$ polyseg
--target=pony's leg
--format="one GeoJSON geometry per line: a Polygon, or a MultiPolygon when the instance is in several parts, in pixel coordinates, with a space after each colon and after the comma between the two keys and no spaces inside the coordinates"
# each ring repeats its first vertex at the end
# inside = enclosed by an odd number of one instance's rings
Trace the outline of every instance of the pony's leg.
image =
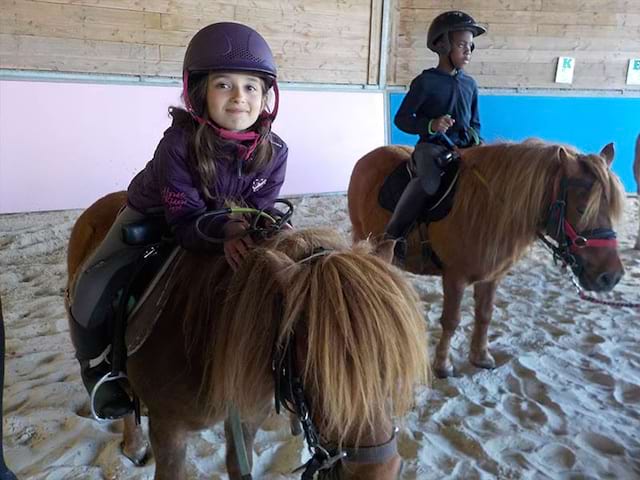
{"type": "MultiPolygon", "coordinates": [[[[230,480],[243,479],[237,457],[237,452],[233,438],[232,428],[228,418],[224,421],[224,426],[226,441],[226,464],[227,470],[230,480]]],[[[268,415],[266,412],[250,422],[242,422],[242,429],[245,447],[247,454],[247,458],[250,468],[252,468],[253,460],[253,444],[257,431],[268,415]]]]}
{"type": "Polygon", "coordinates": [[[187,437],[187,431],[180,425],[171,420],[160,415],[152,415],[150,411],[149,416],[149,425],[150,437],[152,449],[155,459],[156,466],[154,480],[181,480],[186,479],[185,464],[187,437]]]}
{"type": "Polygon", "coordinates": [[[474,326],[471,343],[469,358],[472,364],[478,367],[490,369],[495,367],[495,361],[488,349],[487,332],[491,321],[496,289],[497,285],[497,281],[487,281],[474,284],[475,315],[474,326]]]}
{"type": "Polygon", "coordinates": [[[434,372],[437,377],[442,378],[453,376],[454,370],[449,358],[449,352],[450,342],[460,322],[461,314],[460,310],[462,298],[466,282],[458,276],[452,275],[445,272],[443,276],[443,292],[444,296],[443,309],[441,319],[442,333],[436,349],[434,365],[434,372]]]}
{"type": "Polygon", "coordinates": [[[135,465],[140,466],[146,463],[149,445],[145,437],[141,426],[136,424],[135,419],[135,414],[131,413],[123,418],[124,424],[122,451],[124,455],[132,461],[135,465]]]}

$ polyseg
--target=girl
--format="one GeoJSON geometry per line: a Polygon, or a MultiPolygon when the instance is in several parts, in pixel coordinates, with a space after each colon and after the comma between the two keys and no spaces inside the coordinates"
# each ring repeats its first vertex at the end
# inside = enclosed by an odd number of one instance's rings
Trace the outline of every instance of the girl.
{"type": "MultiPolygon", "coordinates": [[[[220,247],[201,239],[196,230],[196,221],[205,212],[223,207],[229,202],[246,204],[257,209],[272,209],[284,180],[288,152],[286,144],[270,130],[279,102],[274,58],[266,41],[254,30],[241,24],[225,22],[210,25],[197,32],[187,47],[183,67],[183,100],[186,108],[171,108],[172,124],[165,132],[150,162],[132,181],[128,189],[128,202],[100,246],[84,266],[69,294],[70,331],[80,365],[83,383],[92,396],[92,410],[101,418],[119,418],[131,411],[131,401],[117,381],[102,382],[94,393],[95,384],[111,370],[106,360],[110,347],[113,311],[113,293],[122,287],[142,248],[129,245],[122,239],[122,226],[140,221],[147,216],[162,213],[178,244],[187,250],[214,251],[220,247]],[[273,110],[268,109],[268,95],[272,90],[275,98],[273,110]]],[[[249,236],[242,236],[249,224],[244,220],[220,216],[200,222],[199,228],[207,235],[224,239],[223,246],[224,255],[232,268],[236,269],[253,244],[249,236]]]]}

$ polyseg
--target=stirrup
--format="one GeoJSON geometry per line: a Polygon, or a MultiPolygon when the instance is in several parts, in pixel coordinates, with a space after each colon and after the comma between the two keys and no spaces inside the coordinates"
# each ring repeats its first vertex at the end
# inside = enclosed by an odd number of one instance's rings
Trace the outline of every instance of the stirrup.
{"type": "Polygon", "coordinates": [[[112,381],[118,381],[122,379],[128,380],[127,374],[121,371],[114,375],[112,372],[108,372],[93,386],[90,397],[90,407],[92,415],[96,420],[100,422],[104,422],[117,419],[122,417],[109,418],[111,417],[101,417],[98,413],[95,408],[95,402],[96,394],[99,389],[102,385],[112,381]]]}

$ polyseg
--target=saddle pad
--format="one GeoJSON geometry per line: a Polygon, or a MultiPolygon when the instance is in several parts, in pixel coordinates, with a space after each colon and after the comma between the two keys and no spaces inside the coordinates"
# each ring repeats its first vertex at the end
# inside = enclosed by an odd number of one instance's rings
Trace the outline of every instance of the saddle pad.
{"type": "Polygon", "coordinates": [[[184,250],[176,246],[171,252],[161,268],[145,290],[139,301],[129,315],[127,321],[127,326],[125,336],[125,340],[127,351],[127,356],[134,354],[144,343],[149,336],[165,306],[169,295],[168,287],[171,279],[182,259],[184,255],[184,250]]]}
{"type": "MultiPolygon", "coordinates": [[[[425,209],[418,217],[418,222],[431,222],[440,220],[446,216],[451,208],[459,174],[460,160],[455,160],[446,165],[439,189],[425,209]]],[[[391,212],[393,212],[406,186],[412,177],[408,166],[408,162],[402,162],[391,174],[387,176],[379,193],[378,197],[378,201],[381,207],[391,212]]]]}

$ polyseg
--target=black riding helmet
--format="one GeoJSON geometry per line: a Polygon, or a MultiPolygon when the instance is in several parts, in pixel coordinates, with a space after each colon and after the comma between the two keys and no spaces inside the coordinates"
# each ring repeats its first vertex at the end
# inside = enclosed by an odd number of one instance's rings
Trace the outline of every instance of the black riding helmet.
{"type": "Polygon", "coordinates": [[[480,25],[469,15],[460,11],[447,11],[437,16],[432,22],[429,28],[427,38],[427,45],[430,50],[440,55],[448,55],[451,49],[451,45],[449,39],[449,33],[455,31],[470,31],[476,37],[486,33],[486,28],[480,25]]]}

